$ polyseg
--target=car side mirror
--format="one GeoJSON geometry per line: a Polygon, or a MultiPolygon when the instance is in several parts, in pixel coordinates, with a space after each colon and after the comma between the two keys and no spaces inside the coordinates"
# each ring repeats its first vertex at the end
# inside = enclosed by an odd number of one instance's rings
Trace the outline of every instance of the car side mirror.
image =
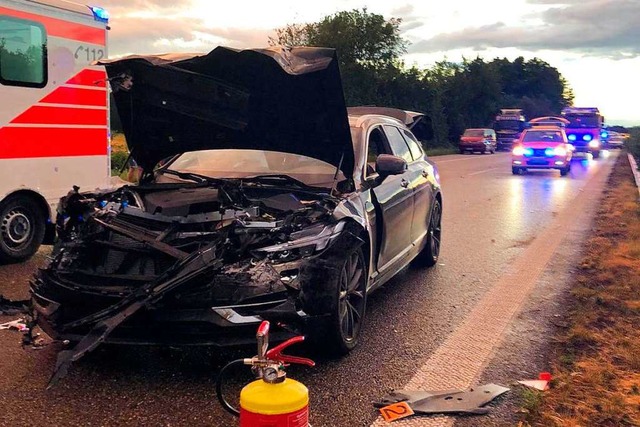
{"type": "Polygon", "coordinates": [[[380,154],[376,159],[376,171],[379,175],[383,176],[392,175],[396,175],[404,173],[408,168],[407,162],[402,158],[398,156],[387,154],[380,154]]]}

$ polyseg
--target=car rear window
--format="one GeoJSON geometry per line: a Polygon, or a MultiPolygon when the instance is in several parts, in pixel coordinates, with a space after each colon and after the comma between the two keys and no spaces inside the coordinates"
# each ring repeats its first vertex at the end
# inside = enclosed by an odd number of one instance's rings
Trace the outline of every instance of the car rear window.
{"type": "Polygon", "coordinates": [[[525,133],[523,140],[523,142],[547,141],[548,142],[563,142],[563,137],[561,131],[530,131],[525,133]]]}

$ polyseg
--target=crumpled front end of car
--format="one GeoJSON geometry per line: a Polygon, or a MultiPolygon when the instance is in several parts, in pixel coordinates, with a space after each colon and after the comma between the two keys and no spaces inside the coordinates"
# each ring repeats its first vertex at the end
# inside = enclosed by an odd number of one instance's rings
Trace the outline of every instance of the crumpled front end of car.
{"type": "MultiPolygon", "coordinates": [[[[345,221],[338,221],[333,214],[340,200],[326,193],[246,186],[235,183],[226,183],[218,185],[184,185],[160,184],[126,187],[106,194],[84,194],[74,191],[61,200],[57,223],[59,238],[49,265],[38,272],[32,283],[31,292],[38,323],[48,334],[57,339],[78,342],[102,322],[115,322],[117,327],[102,336],[100,342],[150,344],[184,344],[231,345],[253,342],[251,334],[237,333],[239,329],[252,327],[263,318],[295,328],[311,318],[323,315],[308,304],[308,294],[318,293],[330,271],[326,269],[324,254],[345,236],[345,221]]],[[[289,333],[282,329],[283,338],[289,333]]]]}

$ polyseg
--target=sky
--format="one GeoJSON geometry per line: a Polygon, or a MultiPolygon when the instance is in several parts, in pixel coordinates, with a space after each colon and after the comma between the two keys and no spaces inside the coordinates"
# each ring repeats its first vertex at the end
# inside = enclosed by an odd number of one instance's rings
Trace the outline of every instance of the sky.
{"type": "Polygon", "coordinates": [[[408,51],[404,58],[406,64],[426,68],[443,59],[456,62],[479,56],[489,61],[497,57],[512,59],[522,55],[525,59],[537,57],[556,67],[569,83],[575,94],[574,106],[598,107],[610,125],[640,125],[640,0],[327,0],[310,2],[302,0],[244,0],[240,1],[192,0],[94,0],[110,12],[110,57],[132,54],[177,52],[206,52],[219,45],[239,48],[264,47],[276,29],[294,23],[316,22],[338,11],[367,8],[369,12],[380,14],[387,18],[402,18],[401,35],[409,42],[408,51]]]}

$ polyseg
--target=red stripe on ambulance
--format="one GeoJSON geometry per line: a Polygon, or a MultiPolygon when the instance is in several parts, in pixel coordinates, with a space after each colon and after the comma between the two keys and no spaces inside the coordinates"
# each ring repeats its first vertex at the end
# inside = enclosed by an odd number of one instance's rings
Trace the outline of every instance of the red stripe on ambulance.
{"type": "Polygon", "coordinates": [[[39,127],[35,128],[23,127],[2,127],[0,131],[0,158],[35,158],[44,157],[73,156],[107,155],[107,127],[98,129],[92,128],[49,128],[39,127]]]}
{"type": "Polygon", "coordinates": [[[11,122],[13,124],[50,124],[73,125],[98,125],[107,126],[107,110],[96,109],[67,108],[44,106],[35,106],[30,108],[11,122]]]}
{"type": "Polygon", "coordinates": [[[106,90],[98,90],[64,87],[59,87],[40,101],[44,103],[70,104],[74,105],[97,106],[107,106],[107,94],[106,90]]]}
{"type": "Polygon", "coordinates": [[[106,82],[107,76],[105,71],[96,70],[90,69],[84,69],[65,83],[70,84],[87,86],[102,87],[106,87],[106,82]]]}

